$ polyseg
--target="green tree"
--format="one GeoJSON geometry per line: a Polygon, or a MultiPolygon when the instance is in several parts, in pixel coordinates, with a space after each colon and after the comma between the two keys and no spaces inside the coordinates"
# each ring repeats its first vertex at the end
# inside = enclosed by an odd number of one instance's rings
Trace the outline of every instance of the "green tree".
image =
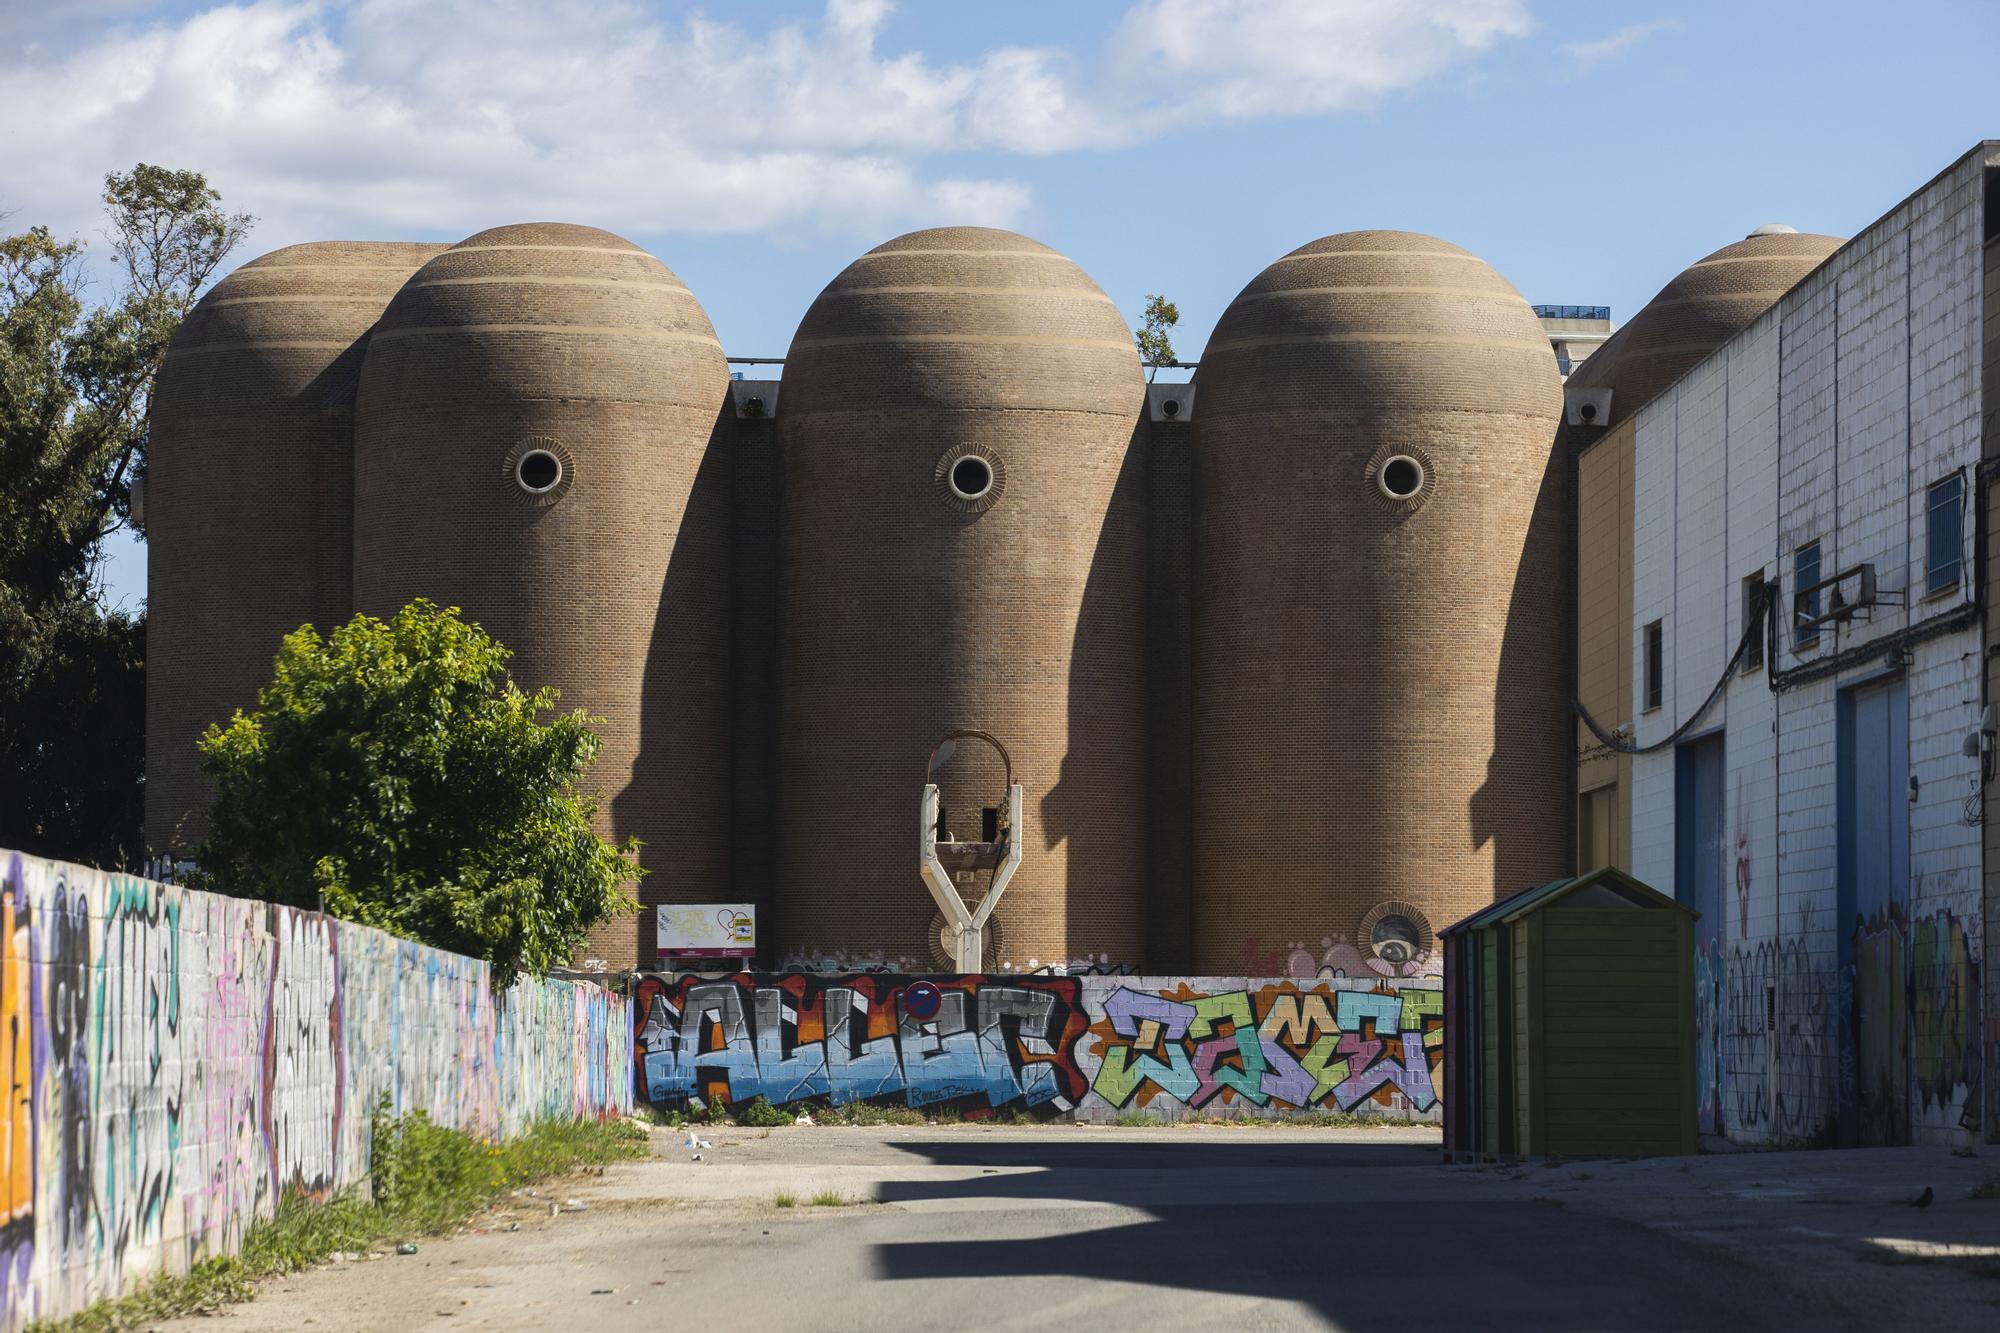
{"type": "Polygon", "coordinates": [[[634,907],[622,886],[637,880],[636,842],[613,846],[592,829],[597,802],[577,785],[598,751],[599,740],[583,712],[553,715],[555,691],[522,692],[507,676],[508,650],[458,613],[419,599],[385,622],[360,613],[324,639],[309,625],[286,637],[255,711],[209,729],[200,745],[217,793],[207,839],[197,854],[200,887],[308,907],[491,962],[496,986],[568,963],[592,926],[634,907]]]}
{"type": "Polygon", "coordinates": [[[99,577],[103,540],[130,521],[131,484],[145,467],[149,394],[166,347],[201,291],[252,223],[248,215],[227,213],[201,173],[144,165],[106,177],[104,199],[110,254],[119,277],[110,301],[89,303],[83,246],[38,226],[0,239],[0,472],[8,481],[0,490],[0,769],[27,798],[0,803],[0,845],[106,864],[138,860],[143,769],[143,621],[104,608],[99,577]],[[112,720],[134,730],[121,740],[104,731],[112,720]]]}
{"type": "Polygon", "coordinates": [[[1133,335],[1142,361],[1149,366],[1148,381],[1152,382],[1159,368],[1172,364],[1176,359],[1169,332],[1178,324],[1179,314],[1177,306],[1162,295],[1148,294],[1141,328],[1133,335]]]}

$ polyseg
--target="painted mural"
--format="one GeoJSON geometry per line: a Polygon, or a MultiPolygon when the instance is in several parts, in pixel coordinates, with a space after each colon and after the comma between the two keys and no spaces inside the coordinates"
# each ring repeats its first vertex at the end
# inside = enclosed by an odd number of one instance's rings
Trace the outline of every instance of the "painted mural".
{"type": "Polygon", "coordinates": [[[977,1116],[1005,1108],[1072,1109],[1088,1087],[1075,1052],[1087,1024],[1080,980],[1066,977],[956,976],[924,979],[882,974],[829,975],[793,973],[705,978],[687,975],[645,978],[635,992],[636,1062],[644,1098],[663,1108],[739,1105],[761,1096],[776,1106],[822,1098],[834,1105],[863,1100],[894,1100],[913,1106],[958,1109],[977,1116]]]}
{"type": "Polygon", "coordinates": [[[707,977],[685,974],[644,978],[635,994],[635,1075],[641,1096],[666,1109],[738,1106],[760,1096],[777,1106],[884,1100],[922,1108],[950,1108],[972,1118],[1018,1109],[1104,1120],[1128,1113],[1268,1116],[1334,1110],[1426,1120],[1438,1117],[1443,1034],[1441,993],[1434,983],[1011,975],[920,977],[885,974],[742,974],[707,977]]]}
{"type": "Polygon", "coordinates": [[[1171,1119],[1187,1114],[1262,1116],[1331,1110],[1416,1119],[1439,1117],[1443,1047],[1442,991],[1433,986],[1269,980],[1153,978],[1091,989],[1091,1100],[1084,1113],[1143,1111],[1171,1119]]]}
{"type": "Polygon", "coordinates": [[[60,1315],[125,1290],[136,1280],[238,1247],[246,1228],[291,1193],[321,1198],[366,1178],[369,1110],[385,1093],[398,1113],[423,1108],[442,1123],[498,1139],[547,1116],[602,1117],[631,1107],[629,1010],[621,998],[594,986],[526,980],[496,999],[484,964],[307,912],[199,892],[0,851],[0,1144],[0,1328],[60,1315]]]}

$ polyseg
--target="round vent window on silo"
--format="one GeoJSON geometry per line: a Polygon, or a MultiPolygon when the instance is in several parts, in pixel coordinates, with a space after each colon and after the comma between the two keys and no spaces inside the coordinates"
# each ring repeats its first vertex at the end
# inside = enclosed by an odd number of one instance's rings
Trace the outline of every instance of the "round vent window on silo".
{"type": "Polygon", "coordinates": [[[509,450],[504,462],[504,474],[515,496],[531,506],[544,507],[555,504],[570,489],[574,476],[574,461],[568,449],[551,437],[535,436],[521,441],[509,450]]]}
{"type": "Polygon", "coordinates": [[[1394,513],[1407,514],[1415,511],[1428,499],[1434,487],[1434,470],[1430,460],[1419,448],[1405,447],[1380,449],[1370,461],[1367,470],[1372,496],[1380,506],[1394,513]]]}
{"type": "Polygon", "coordinates": [[[948,506],[963,512],[984,512],[997,502],[1005,484],[1005,471],[998,456],[985,448],[959,446],[947,452],[938,462],[934,475],[940,497],[948,506]]]}
{"type": "Polygon", "coordinates": [[[993,485],[993,472],[986,460],[974,455],[967,455],[954,462],[948,473],[950,487],[954,495],[961,500],[975,501],[984,497],[993,485]]]}
{"type": "Polygon", "coordinates": [[[525,490],[539,494],[551,490],[560,482],[562,475],[562,465],[556,455],[549,451],[537,449],[525,454],[516,467],[516,478],[525,490]]]}
{"type": "Polygon", "coordinates": [[[1394,975],[1411,975],[1428,960],[1435,946],[1434,932],[1425,913],[1413,904],[1397,901],[1387,901],[1378,904],[1368,912],[1361,922],[1356,942],[1375,970],[1394,975]]]}

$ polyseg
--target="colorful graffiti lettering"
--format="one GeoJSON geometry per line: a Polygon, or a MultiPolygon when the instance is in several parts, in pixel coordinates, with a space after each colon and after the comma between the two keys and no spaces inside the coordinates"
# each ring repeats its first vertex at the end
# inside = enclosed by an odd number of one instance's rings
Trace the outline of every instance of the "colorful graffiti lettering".
{"type": "Polygon", "coordinates": [[[1133,1106],[1172,1114],[1212,1108],[1262,1112],[1311,1110],[1331,1105],[1345,1111],[1377,1107],[1384,1111],[1428,1113],[1438,1106],[1443,1043],[1442,996],[1436,988],[1382,984],[1359,988],[1285,981],[1244,981],[1238,989],[1200,990],[1194,983],[1160,980],[1088,989],[1085,1003],[1092,1013],[1091,1088],[1096,1101],[1115,1111],[1133,1106]]]}
{"type": "Polygon", "coordinates": [[[1980,993],[1979,961],[1962,922],[1950,912],[1940,912],[1916,922],[1911,929],[1909,979],[1915,1092],[1922,1108],[1958,1109],[1961,1128],[1979,1128],[1981,1072],[1978,1001],[1980,993]]]}
{"type": "Polygon", "coordinates": [[[65,1315],[157,1273],[238,1248],[248,1227],[288,1193],[323,1194],[362,1182],[368,1169],[367,1108],[381,1097],[492,1139],[551,1115],[606,1116],[630,1108],[630,1013],[623,999],[592,985],[525,980],[496,998],[485,965],[321,916],[0,852],[0,1229],[0,1328],[65,1315]]]}
{"type": "Polygon", "coordinates": [[[647,978],[635,997],[637,1070],[646,1099],[660,1106],[737,1104],[762,1096],[777,1106],[822,1097],[834,1104],[892,1098],[913,1106],[954,1105],[976,1116],[1008,1106],[1074,1108],[1087,1086],[1072,1052],[1086,1025],[1079,999],[1081,982],[1070,978],[954,977],[933,979],[943,994],[937,1014],[920,1021],[902,1003],[910,977],[879,975],[740,974],[726,978],[647,978]]]}

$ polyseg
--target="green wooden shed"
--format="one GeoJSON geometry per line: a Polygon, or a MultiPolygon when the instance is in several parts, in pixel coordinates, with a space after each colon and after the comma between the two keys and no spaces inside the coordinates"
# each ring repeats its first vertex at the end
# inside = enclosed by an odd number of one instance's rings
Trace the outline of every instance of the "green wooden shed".
{"type": "Polygon", "coordinates": [[[1445,1159],[1467,1161],[1545,1156],[1647,1156],[1696,1152],[1693,945],[1694,911],[1617,869],[1606,868],[1521,891],[1443,930],[1446,1028],[1445,1159]]]}

